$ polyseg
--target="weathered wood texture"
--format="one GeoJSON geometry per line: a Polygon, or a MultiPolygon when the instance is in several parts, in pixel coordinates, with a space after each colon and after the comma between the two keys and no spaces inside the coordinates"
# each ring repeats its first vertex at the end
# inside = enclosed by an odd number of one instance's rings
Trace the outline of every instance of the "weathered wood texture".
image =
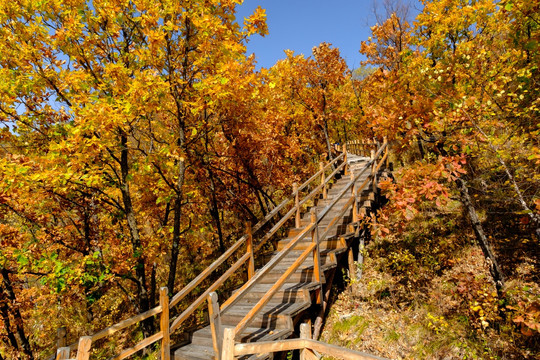
{"type": "MultiPolygon", "coordinates": [[[[374,188],[373,181],[384,164],[387,154],[386,145],[372,152],[372,159],[348,153],[350,163],[341,163],[329,176],[320,171],[318,184],[304,197],[300,196],[299,186],[293,185],[294,204],[290,211],[262,238],[266,239],[276,233],[290,219],[294,219],[294,228],[289,230],[289,237],[278,242],[278,250],[264,266],[249,277],[248,281],[221,305],[220,309],[224,323],[223,340],[220,355],[222,359],[230,359],[243,354],[237,352],[239,344],[234,345],[235,341],[259,343],[270,333],[282,333],[281,337],[277,337],[267,344],[273,344],[249,354],[257,353],[256,359],[262,358],[273,351],[285,351],[290,348],[290,342],[283,346],[279,340],[291,334],[293,329],[292,316],[299,317],[300,312],[311,306],[311,301],[321,304],[326,308],[325,298],[331,294],[322,290],[325,280],[324,272],[333,270],[337,265],[337,254],[345,254],[349,264],[349,271],[354,277],[355,269],[353,253],[348,247],[348,239],[361,231],[356,226],[362,215],[372,212],[364,206],[370,207],[373,203],[367,200],[374,188]],[[288,295],[282,288],[303,290],[304,286],[313,296],[288,295]],[[303,205],[315,198],[315,205],[311,207],[309,212],[303,212],[303,205]],[[348,176],[335,180],[336,174],[343,173],[344,168],[348,168],[348,176]],[[261,284],[267,284],[266,288],[262,289],[261,284]],[[234,354],[227,353],[236,349],[234,354]],[[266,335],[257,337],[257,333],[266,335]],[[346,237],[344,231],[349,232],[346,237]]],[[[204,340],[203,335],[208,337],[211,331],[200,331],[194,334],[194,343],[178,350],[175,354],[175,360],[202,358],[214,358],[219,349],[212,341],[204,340]],[[198,352],[207,355],[194,355],[198,352]]],[[[314,349],[304,348],[302,352],[302,359],[315,359],[314,349]]],[[[350,358],[345,351],[345,358],[362,359],[355,353],[350,358]]],[[[341,357],[341,353],[337,352],[334,356],[341,357]]]]}
{"type": "MultiPolygon", "coordinates": [[[[369,213],[372,202],[365,198],[366,190],[372,188],[371,195],[377,191],[377,176],[382,164],[389,164],[386,139],[381,147],[375,140],[371,143],[357,142],[343,145],[343,152],[326,165],[320,162],[318,171],[300,186],[294,183],[291,195],[277,206],[258,223],[252,227],[247,223],[246,233],[221,256],[169,300],[167,288],[160,288],[160,305],[146,312],[124,320],[93,335],[81,337],[77,343],[65,347],[65,328],[62,334],[59,330],[58,352],[50,358],[68,359],[72,350],[77,349],[77,360],[89,360],[92,343],[151,317],[159,315],[160,331],[144,339],[129,349],[120,350],[112,359],[118,360],[123,359],[161,340],[161,359],[170,359],[170,334],[178,329],[182,323],[207,301],[210,323],[208,331],[204,329],[193,334],[193,343],[176,351],[174,359],[232,359],[236,356],[258,353],[257,358],[276,351],[302,349],[302,359],[314,360],[316,351],[345,359],[378,359],[371,356],[317,342],[311,339],[311,328],[302,324],[302,340],[284,340],[293,333],[293,319],[311,306],[312,298],[325,309],[329,291],[322,291],[326,278],[325,272],[336,268],[338,255],[347,253],[349,239],[360,232],[357,227],[363,214],[369,213]],[[193,302],[170,323],[169,309],[176,306],[235,254],[240,252],[245,242],[247,248],[237,256],[237,260],[193,302]],[[260,270],[255,270],[255,256],[266,243],[294,217],[294,228],[289,230],[291,236],[278,241],[278,250],[260,270]],[[247,263],[248,281],[219,306],[216,291],[229,277],[247,263]],[[259,234],[260,230],[285,209],[289,210],[265,233],[259,234]],[[369,148],[372,157],[364,158],[369,148]],[[235,344],[236,340],[249,343],[235,344]],[[347,148],[351,149],[351,153],[347,155],[347,148]]],[[[353,273],[352,254],[349,250],[349,271],[353,273]]]]}

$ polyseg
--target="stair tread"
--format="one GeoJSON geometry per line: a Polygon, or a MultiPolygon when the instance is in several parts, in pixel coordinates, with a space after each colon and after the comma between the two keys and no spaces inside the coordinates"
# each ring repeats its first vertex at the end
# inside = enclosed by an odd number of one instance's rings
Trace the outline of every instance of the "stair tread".
{"type": "MultiPolygon", "coordinates": [[[[293,331],[289,329],[276,329],[252,327],[249,327],[244,330],[239,338],[239,340],[243,342],[266,341],[270,341],[281,338],[288,337],[293,331]]],[[[212,337],[210,325],[196,331],[193,335],[193,341],[197,341],[198,345],[212,346],[212,337]]],[[[232,328],[232,325],[222,325],[222,328],[232,328]]]]}
{"type": "MultiPolygon", "coordinates": [[[[282,302],[278,304],[274,303],[268,304],[264,306],[262,310],[257,314],[257,317],[272,315],[274,316],[279,315],[288,315],[293,314],[310,306],[312,303],[304,302],[299,302],[295,303],[287,302],[282,302]]],[[[227,315],[238,315],[243,317],[253,308],[255,304],[236,304],[230,307],[222,316],[227,315]]]]}
{"type": "Polygon", "coordinates": [[[187,360],[191,359],[210,360],[214,360],[215,356],[214,350],[212,346],[208,346],[192,344],[187,345],[182,347],[175,351],[174,356],[175,360],[187,360]]]}
{"type": "MultiPolygon", "coordinates": [[[[320,287],[319,283],[309,281],[311,282],[302,282],[286,283],[280,288],[280,292],[286,292],[306,290],[313,290],[320,287]]],[[[266,293],[274,284],[255,284],[250,290],[251,293],[262,292],[266,293]]]]}

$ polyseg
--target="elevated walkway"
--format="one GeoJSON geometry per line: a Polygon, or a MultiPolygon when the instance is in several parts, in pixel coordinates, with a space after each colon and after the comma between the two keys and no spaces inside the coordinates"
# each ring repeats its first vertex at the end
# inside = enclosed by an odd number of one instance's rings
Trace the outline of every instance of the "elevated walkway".
{"type": "Polygon", "coordinates": [[[208,302],[209,324],[191,334],[189,343],[179,347],[173,352],[174,360],[231,359],[235,357],[255,359],[273,358],[274,352],[301,349],[303,354],[313,354],[315,349],[346,359],[378,359],[373,356],[335,347],[316,341],[329,297],[334,274],[339,267],[348,267],[350,273],[355,274],[354,256],[358,249],[359,235],[365,225],[366,217],[372,213],[377,194],[377,182],[388,164],[387,142],[362,145],[357,142],[348,144],[349,151],[344,151],[328,164],[321,164],[320,170],[301,186],[294,185],[292,195],[252,228],[248,226],[246,234],[233,245],[218,259],[169,300],[166,287],[161,289],[160,306],[122,322],[91,336],[82,337],[78,343],[59,350],[57,359],[69,359],[70,351],[78,348],[77,359],[87,360],[93,342],[126,327],[155,315],[160,315],[160,332],[119,353],[114,359],[123,359],[157,341],[161,341],[161,358],[168,359],[171,355],[170,334],[181,328],[181,324],[199,308],[208,302]],[[236,259],[234,263],[192,303],[175,317],[169,318],[169,309],[179,305],[182,300],[222,265],[236,259]],[[247,266],[248,280],[239,288],[234,290],[219,304],[216,292],[232,274],[247,266]],[[292,340],[302,321],[302,339],[292,340]],[[263,265],[255,270],[256,259],[263,265]]]}

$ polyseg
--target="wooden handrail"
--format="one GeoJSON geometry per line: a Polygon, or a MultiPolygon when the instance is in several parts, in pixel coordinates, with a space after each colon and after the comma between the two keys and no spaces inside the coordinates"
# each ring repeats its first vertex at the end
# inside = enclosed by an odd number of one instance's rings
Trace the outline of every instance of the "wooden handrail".
{"type": "Polygon", "coordinates": [[[116,332],[124,329],[134,324],[142,321],[155,315],[159,314],[162,310],[162,306],[158,306],[145,312],[134,316],[111,326],[92,335],[91,334],[92,343],[107,336],[111,335],[116,332]]]}
{"type": "Polygon", "coordinates": [[[345,153],[342,153],[330,162],[324,166],[324,168],[318,171],[303,184],[298,187],[298,191],[301,191],[312,182],[321,176],[322,172],[326,171],[329,167],[333,165],[339,160],[345,157],[345,153]]]}
{"type": "MultiPolygon", "coordinates": [[[[285,340],[260,342],[246,343],[235,344],[233,356],[240,356],[253,354],[266,353],[306,349],[314,351],[337,358],[345,360],[388,360],[384,358],[333,345],[310,339],[289,339],[285,340]]],[[[221,360],[230,360],[225,358],[224,358],[221,360]]],[[[233,329],[225,329],[229,331],[233,329]]]]}
{"type": "Polygon", "coordinates": [[[181,324],[184,321],[206,300],[208,295],[215,290],[237,270],[249,259],[250,255],[249,253],[246,253],[238,260],[217,280],[187,308],[175,319],[171,325],[170,331],[172,332],[176,330],[181,324]]]}

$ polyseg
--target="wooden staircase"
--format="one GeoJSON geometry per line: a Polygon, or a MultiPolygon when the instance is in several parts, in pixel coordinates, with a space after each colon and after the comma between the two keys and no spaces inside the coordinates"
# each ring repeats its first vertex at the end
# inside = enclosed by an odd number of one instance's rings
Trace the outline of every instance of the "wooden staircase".
{"type": "Polygon", "coordinates": [[[352,245],[364,240],[358,235],[365,226],[364,216],[371,214],[377,195],[377,181],[388,164],[388,143],[352,141],[342,148],[340,154],[327,164],[320,163],[320,170],[300,186],[293,184],[292,194],[252,227],[248,224],[245,234],[226,250],[222,255],[170,299],[166,287],[161,288],[159,305],[145,312],[124,320],[90,336],[82,336],[78,342],[60,348],[49,359],[68,360],[76,349],[76,360],[89,360],[93,343],[152,317],[159,317],[159,332],[146,338],[129,348],[122,350],[110,359],[119,360],[126,358],[160,341],[161,359],[168,360],[171,356],[171,335],[183,328],[182,324],[208,302],[209,325],[192,333],[188,344],[178,347],[173,354],[175,360],[199,360],[206,359],[229,360],[236,358],[265,359],[272,358],[275,352],[297,349],[308,358],[317,352],[346,359],[380,359],[373,356],[319,342],[316,338],[324,315],[334,274],[339,267],[347,265],[351,274],[356,272],[352,245]],[[219,304],[216,292],[233,274],[247,267],[248,280],[219,304]],[[300,338],[291,339],[299,322],[307,320],[300,327],[300,338]],[[199,291],[198,298],[186,305],[186,296],[199,291]],[[210,275],[223,271],[217,280],[208,285],[210,275]],[[276,240],[275,235],[284,228],[287,236],[276,240]],[[311,319],[315,319],[315,336],[311,337],[311,319]],[[255,258],[262,261],[263,266],[255,271],[255,258]],[[263,253],[262,249],[268,249],[271,239],[273,244],[271,252],[263,253]],[[170,308],[178,315],[170,318],[170,308]]]}
{"type": "MultiPolygon", "coordinates": [[[[271,298],[237,339],[243,343],[263,341],[272,341],[289,338],[294,332],[297,319],[313,317],[308,312],[317,301],[317,293],[321,293],[325,285],[327,275],[338,267],[338,263],[349,250],[355,234],[352,224],[353,210],[351,206],[336,224],[329,224],[349,198],[339,199],[323,220],[318,223],[316,230],[321,234],[327,232],[326,236],[319,239],[321,282],[316,277],[313,256],[308,256],[271,298]]],[[[265,273],[241,300],[220,314],[222,327],[218,336],[222,338],[224,329],[236,326],[253,307],[274,285],[285,272],[314,241],[309,234],[296,244],[292,248],[269,272],[265,273]]],[[[346,174],[336,181],[328,191],[326,200],[321,196],[317,199],[316,204],[303,214],[299,227],[293,227],[288,230],[288,236],[278,241],[276,251],[268,255],[268,261],[275,257],[307,226],[312,222],[312,214],[320,214],[350,182],[350,177],[346,174]]],[[[174,354],[175,360],[216,359],[210,325],[193,333],[191,344],[179,348],[174,354]]],[[[369,158],[348,155],[349,172],[357,173],[369,163],[369,158]]],[[[369,190],[363,192],[360,199],[362,203],[360,212],[368,213],[371,209],[369,190]]],[[[355,181],[359,185],[369,180],[370,173],[366,172],[355,181]]],[[[270,358],[272,354],[259,354],[252,357],[258,359],[270,358]]],[[[367,188],[372,190],[372,182],[368,181],[367,188]]]]}

